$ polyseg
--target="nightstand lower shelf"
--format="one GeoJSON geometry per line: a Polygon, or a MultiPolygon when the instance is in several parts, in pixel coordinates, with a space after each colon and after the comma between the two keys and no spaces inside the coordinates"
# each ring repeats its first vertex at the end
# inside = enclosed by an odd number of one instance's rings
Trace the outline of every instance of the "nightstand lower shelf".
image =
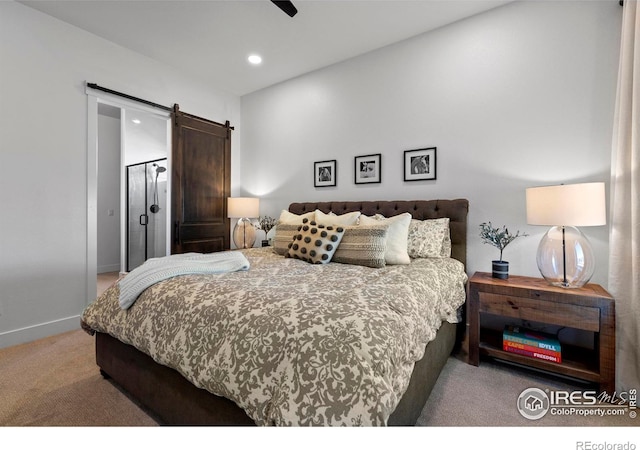
{"type": "Polygon", "coordinates": [[[593,350],[583,349],[577,346],[563,345],[562,352],[562,362],[558,363],[537,359],[532,357],[515,354],[502,350],[502,333],[492,330],[481,329],[481,341],[479,345],[480,355],[487,356],[535,368],[550,373],[554,373],[569,377],[592,382],[597,383],[601,381],[598,364],[598,354],[593,350]]]}

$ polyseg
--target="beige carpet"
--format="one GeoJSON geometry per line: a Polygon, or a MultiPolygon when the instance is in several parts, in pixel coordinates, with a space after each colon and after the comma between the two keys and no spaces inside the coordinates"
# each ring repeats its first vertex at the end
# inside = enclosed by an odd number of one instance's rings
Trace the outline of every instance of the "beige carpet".
{"type": "Polygon", "coordinates": [[[7,426],[97,426],[157,425],[153,420],[110,383],[103,379],[95,362],[93,338],[83,331],[78,330],[34,342],[0,350],[0,424],[7,426]]]}
{"type": "MultiPolygon", "coordinates": [[[[103,379],[95,363],[93,338],[83,331],[78,330],[34,342],[0,350],[0,426],[154,426],[158,424],[109,381],[103,379]]],[[[546,416],[536,422],[521,417],[516,408],[516,400],[521,391],[529,387],[557,389],[577,388],[551,378],[540,377],[497,364],[484,362],[478,367],[471,366],[451,356],[419,420],[417,425],[442,427],[456,426],[639,426],[640,419],[633,420],[628,417],[608,417],[546,416]]]]}
{"type": "Polygon", "coordinates": [[[548,413],[539,420],[530,420],[524,417],[518,412],[516,404],[521,392],[529,388],[572,391],[594,389],[577,382],[567,382],[554,376],[541,375],[506,364],[482,360],[479,367],[471,366],[453,357],[450,357],[429,398],[418,423],[425,426],[493,426],[504,427],[508,426],[525,427],[535,426],[554,427],[571,427],[578,426],[599,427],[640,426],[640,418],[632,419],[627,415],[605,417],[569,415],[561,416],[548,413]]]}

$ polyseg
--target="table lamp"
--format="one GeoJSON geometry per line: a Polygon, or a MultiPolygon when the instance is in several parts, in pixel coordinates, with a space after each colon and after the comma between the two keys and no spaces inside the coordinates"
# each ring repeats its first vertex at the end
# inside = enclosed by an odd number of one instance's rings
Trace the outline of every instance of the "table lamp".
{"type": "Polygon", "coordinates": [[[545,225],[553,227],[542,238],[537,251],[537,265],[544,279],[552,285],[567,288],[579,288],[588,282],[593,274],[595,266],[595,261],[590,241],[575,227],[580,226],[597,226],[606,224],[605,189],[603,182],[536,187],[526,189],[527,223],[531,225],[545,225]]]}
{"type": "Polygon", "coordinates": [[[252,248],[256,239],[256,230],[253,224],[251,223],[250,218],[257,218],[259,215],[259,198],[238,197],[228,199],[227,209],[229,218],[235,218],[239,219],[234,228],[232,235],[236,247],[241,248],[252,248]]]}

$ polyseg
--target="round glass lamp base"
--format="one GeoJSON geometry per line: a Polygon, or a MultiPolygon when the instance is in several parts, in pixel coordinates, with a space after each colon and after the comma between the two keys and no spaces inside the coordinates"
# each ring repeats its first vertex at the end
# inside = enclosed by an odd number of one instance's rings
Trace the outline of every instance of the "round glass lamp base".
{"type": "Polygon", "coordinates": [[[250,248],[254,246],[256,239],[256,230],[250,220],[245,218],[241,218],[237,223],[234,228],[232,235],[233,240],[237,248],[250,248]]]}
{"type": "Polygon", "coordinates": [[[551,285],[566,288],[580,288],[591,279],[595,268],[595,262],[591,245],[587,238],[577,228],[569,226],[557,226],[551,228],[542,239],[538,247],[537,256],[537,266],[544,279],[551,285]]]}

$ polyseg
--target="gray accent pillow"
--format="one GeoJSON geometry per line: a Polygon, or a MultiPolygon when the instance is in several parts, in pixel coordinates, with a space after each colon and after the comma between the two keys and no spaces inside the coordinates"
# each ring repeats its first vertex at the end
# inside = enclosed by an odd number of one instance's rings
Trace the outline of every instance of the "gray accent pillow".
{"type": "Polygon", "coordinates": [[[408,230],[412,217],[410,213],[404,213],[387,218],[378,214],[372,217],[361,215],[359,221],[359,225],[388,225],[389,229],[387,234],[385,258],[386,264],[410,264],[411,260],[408,251],[408,230]]]}
{"type": "Polygon", "coordinates": [[[277,254],[284,256],[287,252],[289,248],[289,244],[292,242],[294,235],[298,230],[299,224],[291,224],[278,221],[275,227],[274,250],[277,254]]]}
{"type": "Polygon", "coordinates": [[[340,263],[365,266],[375,268],[380,268],[386,266],[385,257],[388,225],[362,225],[358,226],[347,226],[339,246],[334,255],[332,261],[340,263]]]}

